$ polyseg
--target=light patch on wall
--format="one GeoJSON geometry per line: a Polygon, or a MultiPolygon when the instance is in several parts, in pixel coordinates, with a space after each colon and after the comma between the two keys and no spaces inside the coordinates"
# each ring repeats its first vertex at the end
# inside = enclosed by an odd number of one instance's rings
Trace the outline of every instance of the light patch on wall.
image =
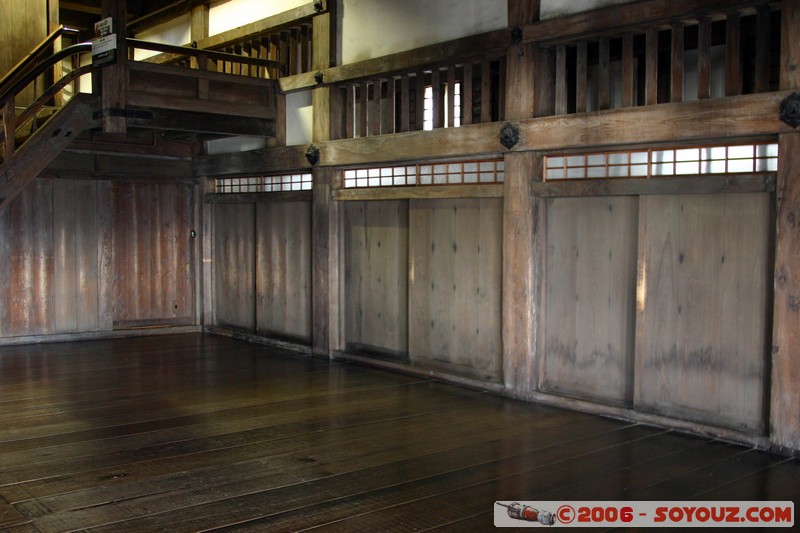
{"type": "Polygon", "coordinates": [[[351,63],[489,31],[506,28],[508,20],[507,0],[438,0],[434,2],[427,0],[405,0],[401,2],[394,0],[343,0],[342,31],[342,59],[344,63],[351,63]]]}
{"type": "Polygon", "coordinates": [[[312,139],[313,115],[313,111],[311,103],[311,91],[302,91],[286,94],[286,146],[302,145],[311,143],[312,139]]]}
{"type": "Polygon", "coordinates": [[[634,0],[571,0],[567,1],[561,0],[541,0],[540,15],[541,20],[545,20],[561,16],[587,11],[604,7],[632,2],[634,0]]]}
{"type": "Polygon", "coordinates": [[[311,0],[281,0],[277,1],[251,0],[230,0],[212,5],[209,12],[209,34],[214,35],[256,21],[308,4],[311,0]]]}
{"type": "MultiPolygon", "coordinates": [[[[191,42],[191,31],[190,16],[186,14],[162,24],[153,27],[136,34],[137,39],[165,44],[184,46],[191,42]]],[[[134,52],[134,60],[142,60],[159,53],[153,51],[136,49],[134,52]]]]}
{"type": "Polygon", "coordinates": [[[207,141],[206,144],[206,151],[207,155],[214,155],[223,153],[240,152],[254,150],[266,147],[266,139],[261,137],[238,136],[236,137],[229,137],[207,141]]]}

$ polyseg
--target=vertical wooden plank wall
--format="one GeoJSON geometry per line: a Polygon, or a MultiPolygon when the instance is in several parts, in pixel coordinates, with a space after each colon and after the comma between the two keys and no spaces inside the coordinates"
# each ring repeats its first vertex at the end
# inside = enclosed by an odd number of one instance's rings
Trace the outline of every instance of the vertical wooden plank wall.
{"type": "Polygon", "coordinates": [[[187,184],[169,183],[130,183],[118,182],[113,185],[114,205],[111,224],[114,235],[112,249],[113,295],[112,313],[115,327],[125,327],[133,325],[166,324],[185,325],[194,323],[193,278],[190,233],[193,228],[192,186],[187,184]]]}
{"type": "Polygon", "coordinates": [[[345,349],[360,353],[368,353],[402,359],[406,359],[408,350],[408,274],[409,220],[408,202],[404,200],[393,201],[349,202],[344,206],[345,270],[345,349]]]}
{"type": "Polygon", "coordinates": [[[311,207],[308,201],[292,202],[264,202],[256,205],[256,310],[256,325],[257,333],[310,344],[311,338],[311,207]]]}
{"type": "Polygon", "coordinates": [[[0,336],[6,337],[54,333],[55,314],[53,292],[53,241],[52,180],[36,180],[25,189],[13,203],[0,214],[0,289],[0,336]]]}
{"type": "Polygon", "coordinates": [[[217,325],[254,332],[256,324],[255,315],[255,208],[254,204],[216,204],[214,208],[214,244],[215,316],[217,325]]]}
{"type": "Polygon", "coordinates": [[[634,292],[636,269],[638,202],[636,197],[603,197],[599,198],[564,198],[548,200],[547,205],[544,313],[542,366],[540,381],[541,389],[619,405],[631,405],[633,387],[634,321],[634,292]]]}
{"type": "Polygon", "coordinates": [[[54,262],[54,283],[55,331],[62,333],[100,330],[98,307],[98,293],[99,265],[97,252],[99,239],[97,218],[99,212],[97,198],[98,183],[94,181],[52,180],[53,192],[54,262]]]}
{"type": "Polygon", "coordinates": [[[764,193],[741,194],[641,196],[640,215],[640,256],[637,301],[635,404],[638,409],[744,431],[761,432],[764,427],[766,367],[765,355],[769,228],[771,211],[769,195],[764,193]]]}
{"type": "Polygon", "coordinates": [[[495,199],[448,199],[444,200],[411,200],[409,212],[409,248],[411,268],[409,283],[409,351],[412,364],[446,371],[459,375],[499,383],[502,379],[502,309],[501,305],[502,283],[502,201],[495,199]]]}

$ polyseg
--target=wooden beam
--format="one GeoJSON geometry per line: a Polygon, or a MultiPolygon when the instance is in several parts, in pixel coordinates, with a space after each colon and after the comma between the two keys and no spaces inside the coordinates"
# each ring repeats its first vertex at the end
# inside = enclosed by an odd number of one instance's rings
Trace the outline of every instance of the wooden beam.
{"type": "Polygon", "coordinates": [[[177,0],[161,6],[152,11],[132,20],[128,26],[127,34],[132,36],[147,29],[162,23],[167,22],[176,18],[183,14],[191,12],[194,8],[209,3],[208,0],[177,0]]]}
{"type": "Polygon", "coordinates": [[[440,185],[405,187],[385,187],[338,189],[333,192],[334,200],[349,201],[380,200],[415,199],[452,198],[496,198],[503,197],[503,186],[499,184],[485,184],[481,185],[440,185]]]}
{"type": "MultiPolygon", "coordinates": [[[[534,55],[535,45],[515,45],[510,48],[507,58],[507,62],[505,86],[506,96],[505,100],[506,104],[505,114],[506,120],[528,119],[534,116],[534,76],[535,60],[534,55]]],[[[482,98],[482,107],[484,102],[482,98]]]]}
{"type": "Polygon", "coordinates": [[[798,39],[798,31],[800,31],[800,0],[782,0],[781,5],[781,43],[780,66],[780,86],[781,90],[800,88],[800,39],[798,39]]]}
{"type": "Polygon", "coordinates": [[[779,447],[796,451],[800,449],[800,356],[800,270],[800,167],[795,163],[800,155],[800,134],[783,134],[779,138],[778,175],[776,202],[775,265],[772,345],[772,367],[770,417],[770,434],[772,442],[779,447]]]}
{"type": "Polygon", "coordinates": [[[312,191],[306,190],[302,191],[271,192],[253,193],[217,193],[207,192],[204,196],[204,202],[213,204],[230,203],[261,203],[286,202],[311,201],[313,196],[312,191]]]}
{"type": "Polygon", "coordinates": [[[339,272],[340,204],[332,200],[332,192],[340,186],[341,173],[331,168],[314,168],[314,186],[312,206],[312,285],[314,289],[312,295],[312,352],[317,355],[330,356],[333,350],[337,350],[342,348],[338,332],[341,314],[339,308],[339,272]]]}
{"type": "MultiPolygon", "coordinates": [[[[510,32],[506,30],[495,31],[436,44],[381,57],[334,67],[322,70],[325,82],[331,84],[340,83],[344,81],[380,76],[395,72],[411,70],[424,66],[439,66],[473,58],[483,57],[492,52],[503,53],[511,44],[510,32]]],[[[280,90],[285,91],[294,91],[308,88],[316,85],[315,72],[311,72],[280,78],[280,90]]]]}
{"type": "Polygon", "coordinates": [[[683,102],[684,71],[684,25],[680,23],[673,23],[671,29],[671,51],[670,102],[683,102]]]}
{"type": "Polygon", "coordinates": [[[101,92],[102,126],[104,132],[119,133],[125,133],[127,129],[125,116],[117,112],[126,108],[126,98],[128,83],[127,39],[127,12],[125,0],[102,0],[102,18],[113,18],[113,30],[117,37],[116,62],[103,68],[101,72],[101,92]]]}
{"type": "Polygon", "coordinates": [[[658,104],[658,30],[651,28],[646,31],[645,76],[645,105],[650,106],[658,104]]]}
{"type": "Polygon", "coordinates": [[[734,12],[728,14],[726,22],[726,48],[725,71],[725,96],[732,96],[741,94],[741,90],[742,82],[741,78],[740,49],[741,24],[739,14],[734,12]]]}
{"type": "Polygon", "coordinates": [[[540,197],[622,196],[627,195],[664,194],[711,194],[734,193],[769,192],[775,191],[775,173],[749,175],[719,176],[663,177],[647,179],[564,180],[533,183],[533,194],[540,197]]]}
{"type": "Polygon", "coordinates": [[[533,196],[530,184],[542,180],[542,155],[534,153],[512,153],[505,156],[505,170],[503,220],[502,330],[503,346],[503,380],[506,389],[518,392],[530,392],[536,389],[537,349],[537,324],[541,310],[540,294],[537,281],[541,279],[541,254],[539,248],[542,241],[542,229],[539,224],[541,201],[533,196]]]}
{"type": "MultiPolygon", "coordinates": [[[[676,20],[694,20],[699,16],[735,11],[758,4],[767,4],[768,0],[706,0],[700,2],[696,0],[647,0],[627,3],[623,7],[612,6],[586,11],[572,15],[554,18],[528,25],[523,28],[522,42],[550,43],[555,42],[574,42],[580,40],[591,40],[621,32],[635,27],[642,28],[646,27],[667,26],[676,20]]],[[[794,3],[798,0],[787,0],[794,3]]]]}
{"type": "MultiPolygon", "coordinates": [[[[588,114],[537,118],[517,121],[522,136],[513,151],[543,150],[600,147],[622,144],[671,143],[721,138],[768,136],[794,131],[777,119],[781,102],[790,92],[776,92],[708,100],[611,110],[588,114]]],[[[464,156],[491,156],[507,152],[498,140],[503,123],[489,123],[429,131],[411,132],[365,138],[330,141],[319,144],[322,166],[355,165],[464,156]]],[[[219,156],[202,156],[196,159],[196,167],[204,169],[206,175],[232,175],[237,173],[262,172],[264,168],[308,168],[303,146],[260,150],[252,154],[227,154],[219,156]]]]}

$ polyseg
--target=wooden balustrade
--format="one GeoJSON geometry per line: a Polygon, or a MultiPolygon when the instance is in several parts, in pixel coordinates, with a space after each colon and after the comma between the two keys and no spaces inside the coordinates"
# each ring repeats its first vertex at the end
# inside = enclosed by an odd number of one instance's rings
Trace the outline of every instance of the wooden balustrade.
{"type": "Polygon", "coordinates": [[[351,81],[336,86],[331,97],[338,102],[331,108],[340,110],[341,116],[332,117],[332,138],[352,138],[491,122],[502,119],[502,100],[505,84],[504,73],[505,59],[502,55],[489,58],[449,65],[441,65],[390,74],[375,78],[351,81]]]}
{"type": "Polygon", "coordinates": [[[539,45],[552,57],[555,68],[552,78],[552,107],[557,115],[675,102],[679,102],[762,92],[776,89],[778,80],[777,65],[770,65],[769,57],[779,57],[780,13],[776,6],[763,2],[725,12],[710,13],[691,19],[682,18],[648,27],[638,27],[584,40],[553,42],[539,45]]]}

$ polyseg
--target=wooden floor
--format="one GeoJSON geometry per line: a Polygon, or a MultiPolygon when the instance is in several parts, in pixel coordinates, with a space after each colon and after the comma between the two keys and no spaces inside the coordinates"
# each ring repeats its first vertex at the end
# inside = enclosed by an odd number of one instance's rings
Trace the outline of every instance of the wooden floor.
{"type": "Polygon", "coordinates": [[[800,461],[704,438],[502,398],[437,382],[354,365],[285,353],[223,337],[197,334],[0,348],[0,530],[19,532],[91,531],[96,532],[198,531],[219,528],[231,531],[486,531],[492,529],[495,500],[685,500],[800,500],[800,461]]]}

